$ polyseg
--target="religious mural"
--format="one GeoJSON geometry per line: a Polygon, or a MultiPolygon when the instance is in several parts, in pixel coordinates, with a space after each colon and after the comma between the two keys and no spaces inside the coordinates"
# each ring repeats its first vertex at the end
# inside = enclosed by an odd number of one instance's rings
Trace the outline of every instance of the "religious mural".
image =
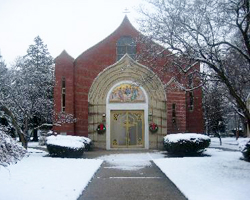
{"type": "Polygon", "coordinates": [[[132,102],[145,102],[145,96],[143,92],[138,86],[132,84],[124,83],[126,84],[122,84],[114,88],[110,95],[109,100],[110,103],[115,103],[132,102]]]}

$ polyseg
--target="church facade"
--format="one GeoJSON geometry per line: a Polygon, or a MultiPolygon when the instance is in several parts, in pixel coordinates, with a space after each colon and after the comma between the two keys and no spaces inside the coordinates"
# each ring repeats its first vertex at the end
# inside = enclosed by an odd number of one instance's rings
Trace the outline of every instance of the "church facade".
{"type": "MultiPolygon", "coordinates": [[[[132,25],[126,16],[120,26],[109,36],[97,44],[81,54],[78,58],[74,59],[64,50],[55,60],[55,70],[54,109],[55,113],[60,113],[71,114],[76,120],[70,123],[64,123],[60,126],[54,126],[53,128],[57,133],[90,137],[93,142],[95,147],[106,149],[153,149],[162,147],[163,137],[167,134],[181,132],[188,132],[203,133],[202,93],[201,89],[193,90],[192,94],[181,89],[176,83],[171,72],[163,69],[163,58],[157,58],[153,67],[146,62],[139,58],[142,51],[142,46],[136,42],[138,37],[141,35],[132,25]]],[[[199,63],[195,68],[199,71],[199,63]]]]}

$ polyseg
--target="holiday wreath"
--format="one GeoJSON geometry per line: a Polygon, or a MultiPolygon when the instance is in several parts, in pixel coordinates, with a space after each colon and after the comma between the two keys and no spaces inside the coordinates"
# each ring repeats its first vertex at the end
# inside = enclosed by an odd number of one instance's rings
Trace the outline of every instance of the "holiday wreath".
{"type": "Polygon", "coordinates": [[[151,123],[149,126],[149,130],[153,133],[157,132],[158,130],[158,125],[154,123],[151,123]]]}
{"type": "Polygon", "coordinates": [[[101,134],[105,132],[106,130],[106,128],[104,124],[102,123],[98,125],[96,130],[97,130],[98,133],[101,134]]]}

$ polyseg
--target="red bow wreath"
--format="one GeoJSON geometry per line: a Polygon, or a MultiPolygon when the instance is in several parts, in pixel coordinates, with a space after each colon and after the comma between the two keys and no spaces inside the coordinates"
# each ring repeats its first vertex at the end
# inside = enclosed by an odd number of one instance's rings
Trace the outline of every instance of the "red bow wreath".
{"type": "Polygon", "coordinates": [[[149,126],[149,130],[153,133],[157,132],[158,130],[158,125],[154,123],[151,123],[149,126]]]}

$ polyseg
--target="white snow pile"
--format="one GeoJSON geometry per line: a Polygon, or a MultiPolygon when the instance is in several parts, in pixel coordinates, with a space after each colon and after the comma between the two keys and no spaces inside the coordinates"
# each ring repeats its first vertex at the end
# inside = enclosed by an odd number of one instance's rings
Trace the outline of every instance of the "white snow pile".
{"type": "Polygon", "coordinates": [[[0,165],[5,166],[6,166],[10,164],[18,162],[17,161],[22,159],[26,152],[26,150],[20,145],[15,141],[8,135],[1,131],[0,132],[0,165]]]}
{"type": "Polygon", "coordinates": [[[210,140],[210,138],[208,136],[200,134],[192,133],[178,133],[176,134],[171,134],[164,137],[164,142],[174,143],[178,143],[179,141],[186,140],[196,143],[195,142],[202,140],[210,140]]]}
{"type": "Polygon", "coordinates": [[[57,146],[66,147],[73,149],[81,149],[85,147],[86,138],[84,137],[77,136],[61,135],[53,136],[55,135],[47,137],[47,145],[53,145],[57,146]]]}

